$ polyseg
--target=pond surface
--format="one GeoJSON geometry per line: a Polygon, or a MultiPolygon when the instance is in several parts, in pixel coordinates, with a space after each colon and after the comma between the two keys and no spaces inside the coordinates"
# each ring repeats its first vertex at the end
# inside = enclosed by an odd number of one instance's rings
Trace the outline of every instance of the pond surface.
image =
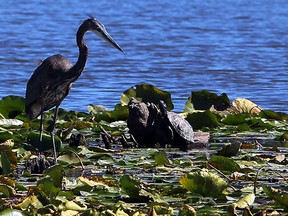
{"type": "Polygon", "coordinates": [[[39,0],[7,0],[0,3],[1,24],[0,33],[0,68],[1,72],[0,97],[11,95],[24,96],[27,81],[41,60],[51,55],[59,53],[76,62],[78,55],[75,39],[75,34],[79,25],[90,14],[98,18],[124,50],[125,55],[101,41],[89,32],[85,38],[89,48],[89,58],[84,73],[74,85],[70,94],[62,103],[62,107],[68,110],[87,111],[87,104],[100,104],[112,109],[118,102],[122,92],[136,84],[143,83],[152,84],[163,90],[171,92],[176,111],[182,111],[191,91],[210,90],[219,93],[226,92],[231,100],[240,97],[248,98],[263,108],[278,111],[288,112],[288,76],[287,72],[288,66],[288,5],[286,0],[271,1],[267,0],[256,1],[248,0],[244,1],[230,0],[217,1],[211,0],[204,1],[200,0],[188,1],[182,0],[128,1],[78,1],[74,0],[68,1],[61,0],[55,2],[39,0]]]}

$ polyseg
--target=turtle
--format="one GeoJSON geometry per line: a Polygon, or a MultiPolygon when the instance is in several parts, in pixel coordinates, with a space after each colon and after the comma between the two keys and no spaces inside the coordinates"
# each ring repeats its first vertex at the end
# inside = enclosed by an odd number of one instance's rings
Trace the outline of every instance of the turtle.
{"type": "Polygon", "coordinates": [[[127,125],[129,129],[129,133],[133,136],[136,141],[138,145],[138,147],[155,147],[155,143],[156,143],[154,135],[155,125],[155,123],[158,111],[156,105],[151,103],[147,103],[141,102],[136,99],[132,97],[129,102],[128,106],[129,112],[128,120],[127,121],[127,125]]]}
{"type": "Polygon", "coordinates": [[[166,105],[164,101],[160,101],[158,105],[159,109],[158,116],[157,114],[156,129],[155,129],[157,140],[161,146],[168,144],[171,144],[171,147],[179,148],[184,151],[186,151],[194,142],[194,132],[192,127],[188,121],[178,114],[174,112],[168,111],[166,105]]]}

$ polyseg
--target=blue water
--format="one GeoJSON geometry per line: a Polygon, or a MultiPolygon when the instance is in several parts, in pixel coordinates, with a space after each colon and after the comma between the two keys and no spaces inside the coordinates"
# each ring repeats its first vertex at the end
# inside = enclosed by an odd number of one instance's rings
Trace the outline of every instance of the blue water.
{"type": "Polygon", "coordinates": [[[112,109],[117,102],[118,104],[122,92],[136,84],[143,83],[153,84],[159,88],[171,92],[176,111],[183,110],[186,101],[192,91],[207,89],[219,94],[223,92],[227,93],[231,100],[240,97],[248,98],[263,108],[278,111],[288,112],[288,5],[287,0],[223,0],[219,1],[213,0],[168,0],[140,1],[124,0],[106,1],[102,0],[92,1],[61,0],[55,1],[32,0],[28,1],[20,0],[7,0],[0,3],[1,26],[0,31],[0,71],[1,75],[0,96],[15,95],[24,96],[27,81],[40,61],[51,55],[59,53],[76,62],[78,55],[75,39],[75,34],[83,19],[87,18],[87,14],[91,14],[104,23],[108,31],[125,51],[125,55],[98,39],[94,34],[89,33],[84,37],[89,47],[89,58],[84,72],[74,85],[69,95],[63,102],[61,107],[70,110],[87,111],[87,104],[100,104],[112,109]]]}

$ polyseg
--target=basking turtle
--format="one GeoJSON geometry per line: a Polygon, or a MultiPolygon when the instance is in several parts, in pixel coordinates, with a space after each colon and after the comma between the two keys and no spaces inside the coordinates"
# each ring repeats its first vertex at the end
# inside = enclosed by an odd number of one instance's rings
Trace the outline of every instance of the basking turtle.
{"type": "Polygon", "coordinates": [[[129,110],[129,114],[127,124],[130,133],[134,138],[138,144],[139,146],[137,147],[154,147],[156,142],[154,137],[153,135],[155,127],[155,122],[157,114],[157,107],[153,104],[152,104],[141,102],[132,97],[128,105],[129,110]]]}
{"type": "Polygon", "coordinates": [[[194,141],[194,134],[193,129],[189,122],[176,113],[167,111],[166,105],[163,101],[159,101],[159,111],[160,109],[157,119],[157,125],[156,129],[157,139],[161,146],[168,144],[169,144],[173,147],[179,148],[186,151],[189,147],[194,141]]]}

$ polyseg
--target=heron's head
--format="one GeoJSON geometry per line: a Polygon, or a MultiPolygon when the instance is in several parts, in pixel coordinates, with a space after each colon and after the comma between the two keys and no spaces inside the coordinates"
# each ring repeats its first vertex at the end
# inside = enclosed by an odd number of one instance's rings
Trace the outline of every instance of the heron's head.
{"type": "Polygon", "coordinates": [[[116,43],[116,42],[109,34],[105,28],[105,26],[93,17],[91,15],[90,18],[85,20],[84,22],[88,22],[87,23],[89,27],[89,30],[93,32],[98,36],[106,41],[114,47],[119,50],[123,52],[125,51],[116,43]]]}

